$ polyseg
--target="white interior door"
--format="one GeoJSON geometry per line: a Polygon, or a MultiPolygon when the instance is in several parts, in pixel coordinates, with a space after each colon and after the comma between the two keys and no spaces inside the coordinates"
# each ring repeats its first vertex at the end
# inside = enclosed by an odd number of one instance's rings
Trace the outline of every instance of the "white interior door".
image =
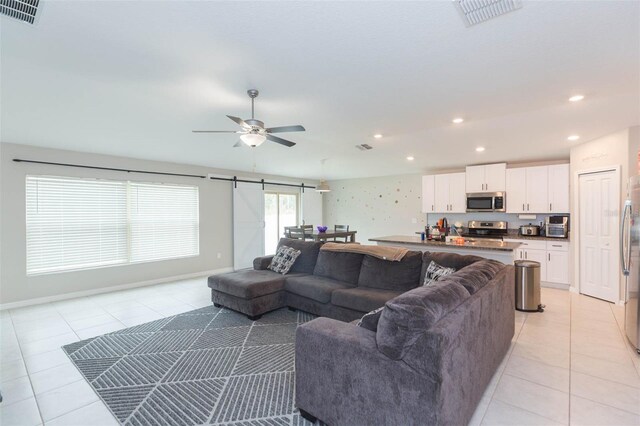
{"type": "MultiPolygon", "coordinates": [[[[307,225],[313,225],[314,227],[324,225],[323,220],[323,199],[322,194],[311,189],[307,189],[301,194],[302,198],[302,213],[301,211],[302,224],[307,225]]],[[[333,225],[326,225],[331,226],[333,225]]]]}
{"type": "Polygon", "coordinates": [[[619,289],[618,218],[618,210],[620,189],[619,184],[616,180],[617,173],[613,171],[606,171],[597,173],[585,174],[579,176],[579,232],[580,246],[579,251],[580,273],[580,293],[612,302],[617,302],[619,295],[619,289]]]}
{"type": "Polygon", "coordinates": [[[252,267],[254,258],[259,257],[264,255],[264,226],[265,222],[264,205],[264,194],[261,185],[246,183],[238,183],[236,188],[233,191],[233,215],[234,261],[234,270],[243,269],[252,267]]]}

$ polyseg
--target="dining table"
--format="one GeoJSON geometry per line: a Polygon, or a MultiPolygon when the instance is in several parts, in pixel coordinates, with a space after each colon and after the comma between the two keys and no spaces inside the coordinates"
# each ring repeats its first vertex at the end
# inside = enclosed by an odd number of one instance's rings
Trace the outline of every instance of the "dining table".
{"type": "Polygon", "coordinates": [[[323,241],[332,240],[336,238],[348,238],[348,242],[352,243],[356,243],[356,236],[357,231],[342,231],[328,230],[324,232],[320,232],[315,230],[311,233],[310,231],[309,233],[305,232],[305,239],[312,239],[315,241],[323,241]]]}

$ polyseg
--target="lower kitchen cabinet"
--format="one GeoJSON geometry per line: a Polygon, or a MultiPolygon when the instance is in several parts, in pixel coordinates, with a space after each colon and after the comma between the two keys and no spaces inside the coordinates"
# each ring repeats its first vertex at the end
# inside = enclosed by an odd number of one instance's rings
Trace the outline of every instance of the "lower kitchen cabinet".
{"type": "Polygon", "coordinates": [[[569,259],[568,242],[565,241],[529,240],[505,239],[504,241],[520,243],[522,246],[515,251],[515,260],[529,260],[539,262],[541,266],[540,275],[541,282],[569,285],[569,259]]]}

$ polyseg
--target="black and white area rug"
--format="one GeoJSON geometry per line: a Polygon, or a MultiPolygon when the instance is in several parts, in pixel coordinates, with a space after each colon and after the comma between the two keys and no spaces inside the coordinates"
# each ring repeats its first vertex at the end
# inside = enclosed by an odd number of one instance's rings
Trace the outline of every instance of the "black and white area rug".
{"type": "Polygon", "coordinates": [[[255,322],[240,314],[211,306],[114,332],[68,345],[63,348],[78,369],[122,425],[198,425],[207,424],[244,425],[311,425],[295,410],[294,340],[297,326],[314,318],[311,314],[283,309],[267,314],[255,322]]]}

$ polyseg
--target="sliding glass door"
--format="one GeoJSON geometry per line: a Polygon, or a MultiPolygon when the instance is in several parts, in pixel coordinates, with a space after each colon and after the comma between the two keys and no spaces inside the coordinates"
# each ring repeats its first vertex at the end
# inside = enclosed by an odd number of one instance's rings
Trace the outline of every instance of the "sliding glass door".
{"type": "Polygon", "coordinates": [[[298,222],[298,194],[288,193],[283,193],[265,192],[264,196],[265,202],[265,254],[275,254],[279,238],[284,235],[284,228],[287,226],[296,226],[298,222]]]}

